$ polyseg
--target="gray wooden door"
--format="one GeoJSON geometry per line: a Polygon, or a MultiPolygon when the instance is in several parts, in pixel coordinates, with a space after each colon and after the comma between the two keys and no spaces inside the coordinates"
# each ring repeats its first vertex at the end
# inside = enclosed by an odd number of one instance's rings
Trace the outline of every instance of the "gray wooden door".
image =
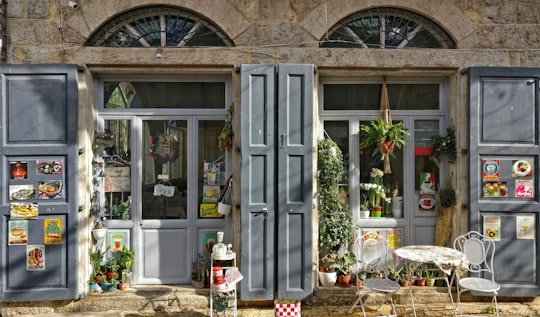
{"type": "Polygon", "coordinates": [[[244,276],[240,292],[242,300],[267,300],[276,298],[288,298],[303,299],[309,297],[313,292],[312,263],[312,194],[313,110],[313,65],[280,65],[242,65],[241,70],[241,156],[241,269],[244,276]]]}
{"type": "Polygon", "coordinates": [[[539,88],[540,68],[494,68],[481,67],[470,69],[470,141],[469,182],[470,190],[469,229],[492,234],[495,240],[496,250],[494,267],[496,280],[503,285],[498,295],[509,296],[536,296],[540,294],[540,280],[538,275],[539,245],[537,240],[539,229],[538,222],[540,206],[539,184],[540,152],[539,126],[540,118],[539,88]],[[516,172],[516,167],[521,160],[529,163],[530,173],[516,172]],[[530,193],[523,195],[521,191],[522,186],[531,189],[530,193]],[[505,188],[495,192],[492,188],[505,188]],[[529,224],[524,232],[525,224],[529,224]]]}
{"type": "Polygon", "coordinates": [[[77,276],[78,203],[77,92],[77,65],[2,65],[0,69],[0,98],[1,102],[0,157],[1,180],[0,193],[0,214],[2,218],[0,233],[3,238],[0,247],[1,260],[0,265],[1,278],[0,301],[25,301],[73,299],[78,297],[77,276]],[[37,217],[30,219],[17,219],[10,212],[10,206],[19,203],[37,205],[37,217]],[[26,176],[22,178],[12,177],[10,172],[17,161],[26,168],[26,176]],[[59,182],[63,190],[51,196],[39,189],[48,188],[59,182]],[[26,227],[25,238],[15,238],[13,231],[19,226],[26,227]],[[43,167],[47,164],[55,165],[54,172],[43,167]],[[59,243],[50,243],[53,236],[60,239],[59,243]],[[17,193],[28,192],[32,187],[31,193],[23,196],[17,193]]]}

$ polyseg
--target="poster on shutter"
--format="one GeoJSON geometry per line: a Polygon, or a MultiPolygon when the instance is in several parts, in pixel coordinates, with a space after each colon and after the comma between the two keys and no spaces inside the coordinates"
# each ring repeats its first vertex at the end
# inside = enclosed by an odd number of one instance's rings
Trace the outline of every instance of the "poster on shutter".
{"type": "Polygon", "coordinates": [[[487,215],[483,216],[483,226],[484,234],[488,236],[490,238],[495,241],[500,241],[500,235],[501,229],[500,216],[492,215],[487,215]]]}
{"type": "Polygon", "coordinates": [[[26,250],[26,268],[28,271],[32,271],[45,270],[45,245],[27,245],[26,250]]]}
{"type": "Polygon", "coordinates": [[[534,216],[516,216],[516,238],[519,239],[529,239],[534,240],[535,238],[535,223],[534,216]]]}
{"type": "Polygon", "coordinates": [[[8,241],[8,245],[26,245],[28,241],[28,220],[10,220],[8,223],[8,235],[9,233],[8,241]]]}
{"type": "Polygon", "coordinates": [[[46,245],[57,244],[61,244],[62,242],[62,220],[60,219],[54,219],[50,218],[52,219],[44,219],[44,242],[46,245]]]}
{"type": "Polygon", "coordinates": [[[482,160],[482,179],[484,182],[489,181],[498,181],[500,178],[500,160],[482,160]]]}
{"type": "Polygon", "coordinates": [[[534,180],[530,180],[516,179],[515,182],[515,197],[518,198],[533,198],[534,192],[534,180]]]}
{"type": "Polygon", "coordinates": [[[131,192],[130,167],[105,167],[104,188],[105,192],[131,192]]]}

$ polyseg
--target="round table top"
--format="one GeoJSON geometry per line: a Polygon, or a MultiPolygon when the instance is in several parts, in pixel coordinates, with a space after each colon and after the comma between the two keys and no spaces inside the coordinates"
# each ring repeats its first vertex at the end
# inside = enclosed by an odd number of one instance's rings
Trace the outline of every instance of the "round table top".
{"type": "Polygon", "coordinates": [[[394,251],[394,254],[399,258],[419,263],[434,263],[443,271],[449,275],[453,269],[458,275],[462,275],[468,271],[469,262],[465,254],[458,250],[451,248],[439,246],[425,245],[413,245],[399,248],[394,251]]]}

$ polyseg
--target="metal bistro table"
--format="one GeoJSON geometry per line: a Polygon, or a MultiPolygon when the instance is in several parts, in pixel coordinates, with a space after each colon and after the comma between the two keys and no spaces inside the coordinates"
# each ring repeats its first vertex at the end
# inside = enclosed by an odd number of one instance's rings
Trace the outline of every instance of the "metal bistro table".
{"type": "MultiPolygon", "coordinates": [[[[454,311],[454,317],[456,314],[456,310],[451,291],[451,285],[448,278],[453,272],[457,275],[460,276],[467,272],[469,261],[464,253],[455,249],[441,246],[421,245],[413,245],[396,249],[394,253],[397,258],[405,260],[406,268],[413,270],[417,268],[420,264],[427,263],[433,263],[446,274],[445,278],[448,290],[448,294],[454,311]]],[[[414,317],[416,313],[412,289],[412,272],[408,272],[409,282],[409,291],[414,317]]]]}

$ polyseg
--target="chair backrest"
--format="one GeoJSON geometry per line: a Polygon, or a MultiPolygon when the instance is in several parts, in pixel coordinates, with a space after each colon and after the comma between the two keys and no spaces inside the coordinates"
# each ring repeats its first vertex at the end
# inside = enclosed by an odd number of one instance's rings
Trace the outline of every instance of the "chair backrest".
{"type": "Polygon", "coordinates": [[[495,253],[495,243],[491,238],[476,231],[471,231],[463,235],[457,237],[454,241],[454,248],[463,252],[469,261],[469,271],[475,273],[489,273],[489,278],[494,279],[493,261],[495,253]]]}
{"type": "Polygon", "coordinates": [[[356,240],[353,249],[353,253],[355,253],[357,260],[357,271],[362,271],[366,273],[377,273],[384,272],[385,278],[387,273],[385,268],[386,266],[387,252],[387,241],[385,238],[374,232],[368,232],[356,240]]]}

